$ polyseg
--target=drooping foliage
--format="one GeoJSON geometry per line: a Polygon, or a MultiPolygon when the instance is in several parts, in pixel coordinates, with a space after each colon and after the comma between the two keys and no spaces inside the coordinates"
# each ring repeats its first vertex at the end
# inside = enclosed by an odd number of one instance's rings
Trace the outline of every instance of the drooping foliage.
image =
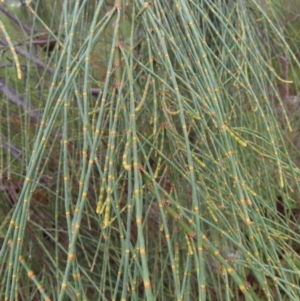
{"type": "Polygon", "coordinates": [[[290,139],[297,128],[287,110],[282,91],[298,91],[297,69],[300,65],[295,46],[300,41],[287,39],[283,29],[288,23],[280,18],[276,3],[236,0],[166,1],[43,1],[39,0],[13,10],[0,3],[2,37],[0,41],[1,141],[0,159],[1,181],[0,212],[0,238],[1,300],[175,300],[299,300],[299,230],[298,203],[299,193],[296,143],[290,139]],[[282,72],[282,66],[289,67],[291,72],[282,72]]]}

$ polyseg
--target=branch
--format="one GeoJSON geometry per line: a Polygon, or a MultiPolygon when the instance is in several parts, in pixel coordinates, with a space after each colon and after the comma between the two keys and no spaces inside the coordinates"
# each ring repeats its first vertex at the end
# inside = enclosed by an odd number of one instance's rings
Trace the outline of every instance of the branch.
{"type": "Polygon", "coordinates": [[[35,32],[34,31],[31,27],[21,22],[16,15],[12,13],[2,4],[0,4],[0,11],[6,15],[9,18],[23,28],[27,33],[28,34],[30,35],[35,32]]]}
{"type": "MultiPolygon", "coordinates": [[[[44,62],[33,56],[27,51],[18,46],[14,46],[16,53],[17,53],[26,58],[30,60],[36,64],[39,67],[46,70],[47,71],[51,73],[52,73],[56,70],[54,68],[47,66],[44,62]]],[[[8,47],[8,45],[7,41],[2,39],[1,41],[0,39],[0,44],[4,46],[8,47]]]]}
{"type": "Polygon", "coordinates": [[[4,79],[0,77],[0,91],[7,96],[8,100],[15,104],[19,106],[25,111],[27,110],[25,109],[29,109],[29,116],[34,119],[39,120],[39,115],[37,112],[37,111],[33,105],[29,103],[30,104],[26,103],[24,97],[19,94],[15,89],[10,86],[7,85],[4,79]]]}

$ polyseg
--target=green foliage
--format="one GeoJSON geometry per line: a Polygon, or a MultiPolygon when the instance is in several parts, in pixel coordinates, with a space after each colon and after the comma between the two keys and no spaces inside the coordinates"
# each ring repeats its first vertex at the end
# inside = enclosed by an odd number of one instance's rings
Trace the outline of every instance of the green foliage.
{"type": "Polygon", "coordinates": [[[1,3],[0,15],[5,14],[5,38],[11,37],[14,49],[3,39],[0,45],[1,64],[0,75],[1,102],[0,171],[2,193],[0,197],[0,242],[1,300],[276,300],[299,300],[299,169],[296,164],[297,146],[290,137],[295,123],[279,90],[291,83],[295,94],[299,87],[298,74],[281,72],[281,58],[295,70],[300,66],[295,50],[299,42],[296,36],[282,31],[282,23],[275,2],[266,9],[264,0],[259,4],[251,0],[153,1],[149,3],[141,1],[45,1],[39,0],[23,8],[17,24],[1,3]],[[20,63],[22,79],[17,79],[16,61],[20,63]],[[52,51],[47,53],[51,43],[56,44],[52,51]]]}

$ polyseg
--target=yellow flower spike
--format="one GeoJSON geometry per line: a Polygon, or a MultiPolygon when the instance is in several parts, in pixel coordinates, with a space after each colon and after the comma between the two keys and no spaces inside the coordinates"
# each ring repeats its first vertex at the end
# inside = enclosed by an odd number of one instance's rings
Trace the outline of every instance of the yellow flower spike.
{"type": "Polygon", "coordinates": [[[150,5],[150,3],[146,2],[145,1],[143,9],[137,14],[135,18],[136,20],[141,17],[148,8],[150,5]]]}
{"type": "Polygon", "coordinates": [[[141,109],[147,98],[149,86],[151,77],[150,78],[150,74],[149,73],[147,80],[141,101],[137,107],[136,106],[135,112],[139,112],[141,109]]]}
{"type": "Polygon", "coordinates": [[[106,203],[105,209],[105,213],[104,217],[103,226],[104,229],[109,225],[110,221],[110,211],[111,207],[110,198],[106,198],[108,199],[104,202],[106,203]]]}
{"type": "Polygon", "coordinates": [[[19,80],[20,78],[21,80],[22,76],[20,65],[17,54],[16,55],[15,49],[7,32],[5,28],[3,23],[2,23],[0,19],[0,31],[1,29],[3,33],[7,43],[9,47],[12,54],[13,58],[14,59],[17,71],[17,76],[19,80]]]}
{"type": "Polygon", "coordinates": [[[194,153],[192,153],[192,157],[200,166],[204,168],[205,167],[206,167],[205,163],[203,162],[199,159],[198,159],[194,153]]]}
{"type": "Polygon", "coordinates": [[[226,126],[225,127],[226,129],[229,133],[232,138],[239,144],[244,147],[248,146],[247,145],[247,143],[240,138],[234,133],[226,126]]]}
{"type": "Polygon", "coordinates": [[[186,235],[185,236],[185,237],[188,249],[188,255],[191,256],[193,255],[193,251],[189,237],[186,235]]]}

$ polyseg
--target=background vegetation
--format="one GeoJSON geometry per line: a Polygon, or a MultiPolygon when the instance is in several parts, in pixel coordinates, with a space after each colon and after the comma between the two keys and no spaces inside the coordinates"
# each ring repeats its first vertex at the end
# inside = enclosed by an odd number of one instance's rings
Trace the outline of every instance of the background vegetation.
{"type": "Polygon", "coordinates": [[[188,1],[103,1],[49,1],[37,0],[17,8],[0,3],[0,97],[1,125],[0,147],[0,300],[295,300],[300,300],[299,191],[299,51],[300,5],[295,1],[214,0],[188,1]]]}

